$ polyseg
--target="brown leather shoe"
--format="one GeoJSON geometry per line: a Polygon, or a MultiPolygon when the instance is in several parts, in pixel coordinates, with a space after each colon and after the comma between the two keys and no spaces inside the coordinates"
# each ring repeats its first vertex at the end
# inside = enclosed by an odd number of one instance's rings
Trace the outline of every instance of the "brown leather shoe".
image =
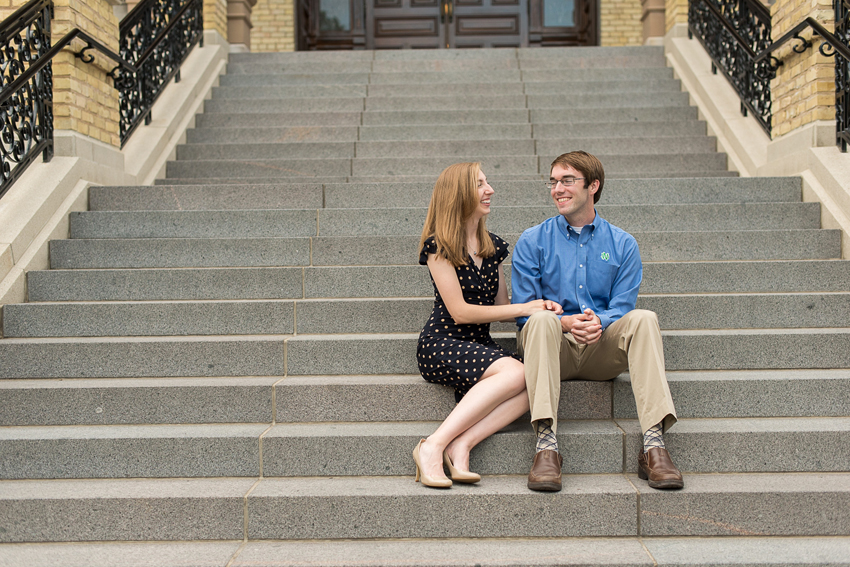
{"type": "Polygon", "coordinates": [[[682,474],[673,463],[666,448],[652,448],[646,452],[641,450],[638,460],[639,469],[638,473],[639,479],[648,480],[649,487],[661,489],[679,489],[684,487],[682,474]]]}
{"type": "Polygon", "coordinates": [[[528,477],[528,488],[532,490],[541,491],[549,491],[556,492],[561,490],[561,470],[563,459],[561,455],[556,451],[552,450],[544,450],[536,453],[531,470],[528,477]]]}

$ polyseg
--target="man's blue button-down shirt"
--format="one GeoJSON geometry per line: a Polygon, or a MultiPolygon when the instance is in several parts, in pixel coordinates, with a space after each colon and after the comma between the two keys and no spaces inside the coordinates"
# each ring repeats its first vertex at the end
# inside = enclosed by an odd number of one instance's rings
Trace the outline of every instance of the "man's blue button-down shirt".
{"type": "MultiPolygon", "coordinates": [[[[523,232],[515,247],[512,258],[512,303],[523,303],[537,299],[553,300],[561,304],[565,315],[579,314],[589,307],[600,319],[603,330],[634,308],[642,278],[642,265],[637,243],[631,235],[605,221],[597,213],[593,222],[578,233],[559,215],[523,232]]],[[[516,322],[520,329],[525,324],[527,317],[519,317],[516,322]]]]}

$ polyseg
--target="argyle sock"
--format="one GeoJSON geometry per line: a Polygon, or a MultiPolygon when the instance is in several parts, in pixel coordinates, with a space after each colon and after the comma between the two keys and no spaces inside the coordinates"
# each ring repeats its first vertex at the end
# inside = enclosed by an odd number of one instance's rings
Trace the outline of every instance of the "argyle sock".
{"type": "Polygon", "coordinates": [[[551,450],[558,451],[558,446],[557,439],[552,429],[552,419],[543,419],[535,422],[535,427],[537,438],[536,451],[539,452],[543,450],[551,450]]]}
{"type": "Polygon", "coordinates": [[[662,424],[659,423],[651,427],[645,432],[643,437],[644,451],[645,452],[652,448],[665,448],[662,430],[662,424]]]}

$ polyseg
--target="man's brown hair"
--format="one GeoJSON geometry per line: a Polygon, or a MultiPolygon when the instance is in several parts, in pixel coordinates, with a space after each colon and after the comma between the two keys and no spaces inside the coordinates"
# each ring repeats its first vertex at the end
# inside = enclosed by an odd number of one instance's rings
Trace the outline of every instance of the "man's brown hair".
{"type": "Polygon", "coordinates": [[[604,169],[599,159],[589,153],[582,151],[573,151],[559,156],[553,161],[550,167],[550,175],[553,168],[557,165],[563,168],[571,167],[581,173],[584,178],[585,187],[589,187],[594,181],[599,181],[599,187],[594,196],[594,204],[597,203],[601,195],[604,183],[604,169]]]}

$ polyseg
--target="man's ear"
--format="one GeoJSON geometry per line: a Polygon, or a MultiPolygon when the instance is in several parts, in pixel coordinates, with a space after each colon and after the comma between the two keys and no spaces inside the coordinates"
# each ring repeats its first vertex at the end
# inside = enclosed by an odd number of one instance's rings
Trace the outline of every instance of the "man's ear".
{"type": "Polygon", "coordinates": [[[600,180],[596,180],[592,182],[590,186],[588,186],[588,191],[590,195],[594,195],[598,190],[600,185],[600,180]]]}

